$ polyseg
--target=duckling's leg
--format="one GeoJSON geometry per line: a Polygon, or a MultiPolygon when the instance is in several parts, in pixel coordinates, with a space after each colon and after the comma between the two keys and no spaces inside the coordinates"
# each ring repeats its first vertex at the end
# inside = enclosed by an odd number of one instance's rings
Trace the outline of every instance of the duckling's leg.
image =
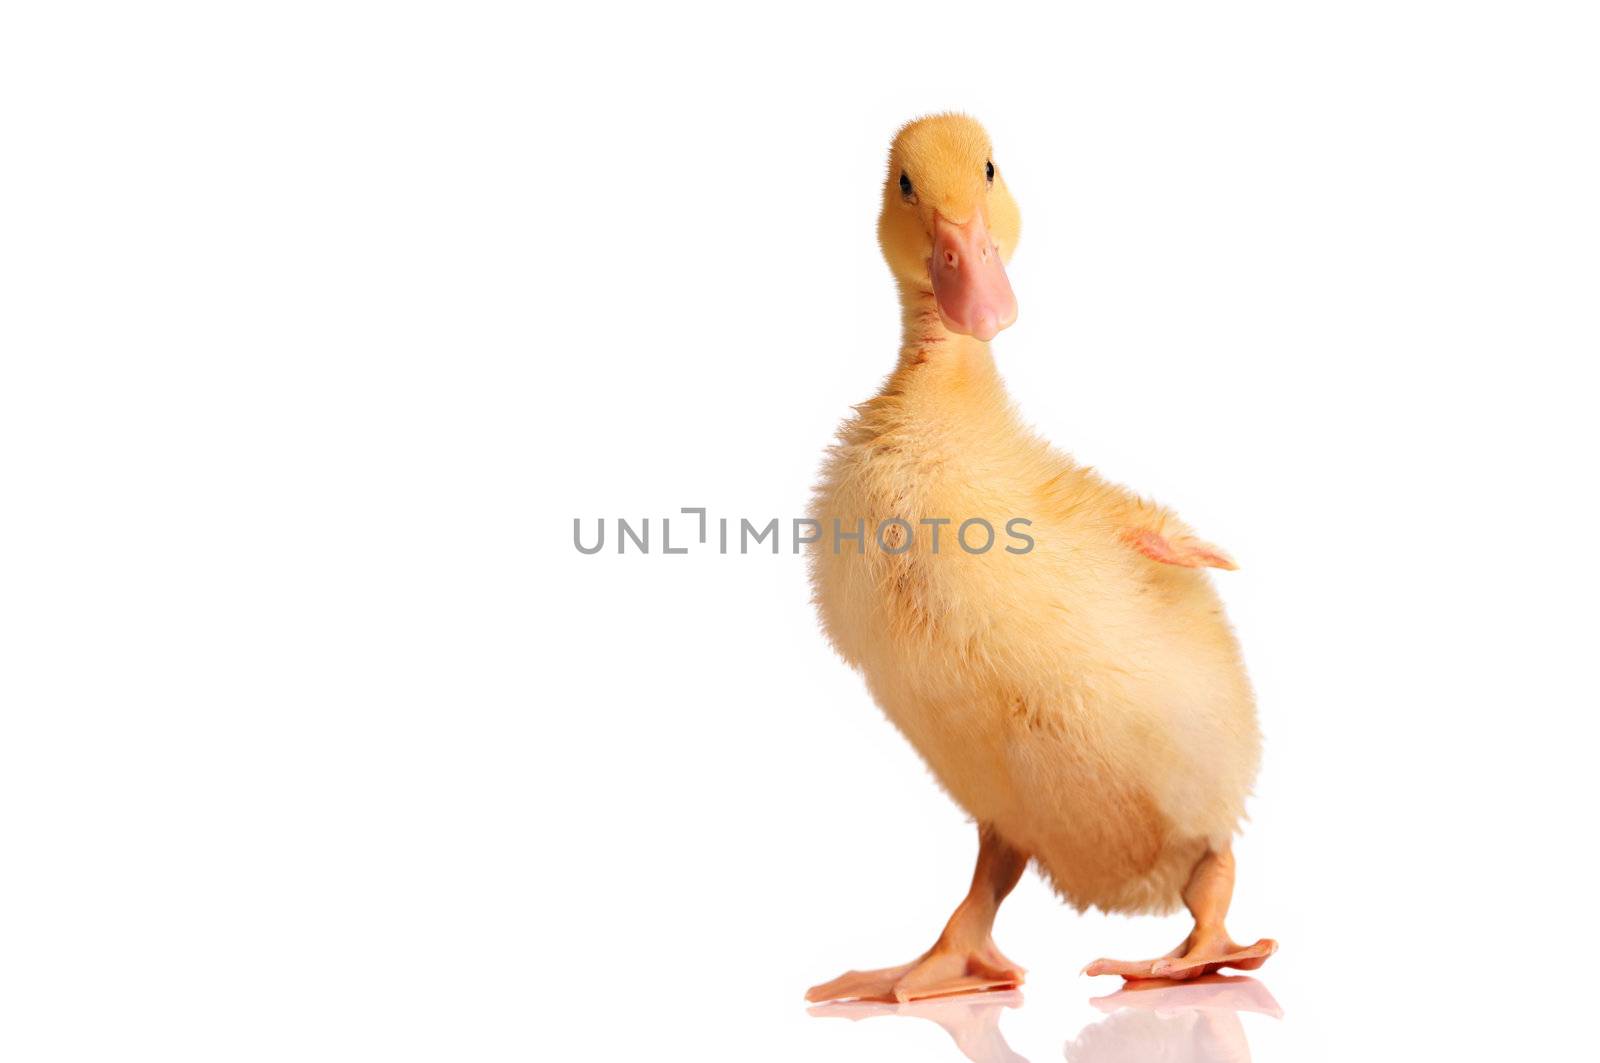
{"type": "Polygon", "coordinates": [[[969,893],[953,914],[935,945],[912,963],[879,970],[849,972],[829,982],[812,987],[805,996],[808,1001],[851,999],[901,1002],[960,993],[1016,988],[1022,983],[1024,971],[999,953],[990,936],[1000,902],[1013,890],[1029,858],[1003,840],[990,828],[980,826],[980,852],[969,893]]]}
{"type": "Polygon", "coordinates": [[[1259,968],[1278,947],[1272,939],[1262,939],[1249,946],[1240,946],[1231,939],[1224,926],[1234,884],[1235,866],[1231,848],[1208,851],[1197,864],[1183,893],[1183,900],[1196,921],[1195,930],[1173,951],[1158,959],[1142,961],[1095,960],[1082,972],[1089,975],[1120,975],[1127,979],[1164,979],[1181,981],[1229,967],[1242,970],[1259,968]]]}

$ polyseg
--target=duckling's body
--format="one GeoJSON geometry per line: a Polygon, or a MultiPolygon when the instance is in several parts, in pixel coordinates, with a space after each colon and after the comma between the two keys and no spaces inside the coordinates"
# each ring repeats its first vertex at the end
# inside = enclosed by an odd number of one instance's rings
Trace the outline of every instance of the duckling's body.
{"type": "MultiPolygon", "coordinates": [[[[1258,758],[1259,740],[1249,683],[1216,595],[1203,571],[1155,562],[1128,545],[1129,528],[1147,526],[1169,537],[1181,532],[1175,519],[1052,450],[1019,423],[984,344],[952,335],[910,350],[884,389],[845,427],[824,471],[813,515],[830,534],[812,557],[816,597],[826,631],[844,658],[862,671],[878,704],[918,750],[944,787],[971,815],[1033,858],[1074,906],[1133,912],[1170,910],[1207,847],[1228,844],[1239,822],[1258,758]],[[892,517],[912,522],[911,546],[900,554],[847,542],[834,554],[830,529],[877,528],[892,517]],[[981,517],[996,529],[993,547],[968,554],[957,540],[960,522],[981,517]],[[948,517],[935,555],[927,518],[948,517]],[[1017,527],[1033,544],[1003,532],[1013,517],[1032,521],[1017,527]]],[[[976,550],[988,539],[982,525],[971,526],[966,541],[976,550]]]]}
{"type": "Polygon", "coordinates": [[[824,534],[811,555],[815,596],[826,632],[844,658],[863,673],[878,704],[923,757],[946,790],[979,823],[982,843],[972,891],[933,949],[905,967],[851,974],[814,989],[810,997],[913,997],[1018,984],[1022,973],[988,939],[994,911],[1031,858],[1073,906],[1127,912],[1165,912],[1186,901],[1196,912],[1197,934],[1162,960],[1094,964],[1099,972],[1179,978],[1224,966],[1257,967],[1275,946],[1238,947],[1220,929],[1233,879],[1230,849],[1260,755],[1252,692],[1232,633],[1203,566],[1233,567],[1222,552],[1196,539],[1176,518],[1055,452],[1019,422],[985,342],[1016,312],[1004,277],[960,277],[966,269],[998,271],[1017,238],[1015,209],[992,167],[980,200],[946,174],[972,171],[988,140],[971,119],[941,115],[909,126],[896,139],[887,191],[879,236],[901,283],[905,338],[897,368],[876,398],[859,407],[827,459],[812,511],[824,534]]]}

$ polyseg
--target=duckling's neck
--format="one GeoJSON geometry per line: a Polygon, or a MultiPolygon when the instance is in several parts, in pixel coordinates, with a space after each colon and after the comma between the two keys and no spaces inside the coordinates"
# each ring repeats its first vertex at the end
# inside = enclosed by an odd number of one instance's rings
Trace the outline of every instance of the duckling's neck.
{"type": "Polygon", "coordinates": [[[943,323],[932,293],[903,285],[899,289],[902,308],[902,340],[897,367],[887,383],[886,390],[903,394],[920,393],[933,397],[945,392],[1004,391],[988,343],[949,330],[943,323]]]}

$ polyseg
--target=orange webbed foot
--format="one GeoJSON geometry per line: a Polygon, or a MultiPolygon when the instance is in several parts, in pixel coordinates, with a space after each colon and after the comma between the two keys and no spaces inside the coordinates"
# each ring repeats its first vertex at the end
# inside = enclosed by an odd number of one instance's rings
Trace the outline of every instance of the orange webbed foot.
{"type": "Polygon", "coordinates": [[[1262,939],[1249,946],[1240,946],[1225,936],[1199,938],[1193,936],[1167,955],[1153,960],[1127,961],[1100,959],[1088,965],[1082,973],[1089,975],[1118,975],[1129,980],[1159,979],[1171,982],[1179,982],[1214,973],[1222,969],[1253,970],[1261,967],[1277,948],[1277,943],[1271,939],[1262,939]]]}
{"type": "Polygon", "coordinates": [[[851,971],[831,981],[812,987],[806,994],[807,1001],[853,1000],[907,1003],[912,1001],[959,994],[1014,989],[1023,983],[1024,970],[1004,957],[991,942],[979,948],[967,949],[939,945],[915,961],[901,966],[868,971],[851,971]]]}
{"type": "Polygon", "coordinates": [[[1125,531],[1122,537],[1126,543],[1148,558],[1161,563],[1190,568],[1211,567],[1234,571],[1238,566],[1231,557],[1219,547],[1189,535],[1177,535],[1169,538],[1147,528],[1133,528],[1125,531]]]}

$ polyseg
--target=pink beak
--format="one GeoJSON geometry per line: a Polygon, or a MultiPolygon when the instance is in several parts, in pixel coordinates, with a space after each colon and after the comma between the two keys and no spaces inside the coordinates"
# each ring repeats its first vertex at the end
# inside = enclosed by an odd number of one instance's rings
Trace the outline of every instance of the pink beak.
{"type": "Polygon", "coordinates": [[[956,225],[936,214],[933,250],[929,265],[934,295],[943,323],[952,330],[986,342],[1015,321],[1017,312],[1016,301],[1004,269],[998,249],[989,236],[986,225],[980,213],[975,213],[965,225],[956,225]]]}

